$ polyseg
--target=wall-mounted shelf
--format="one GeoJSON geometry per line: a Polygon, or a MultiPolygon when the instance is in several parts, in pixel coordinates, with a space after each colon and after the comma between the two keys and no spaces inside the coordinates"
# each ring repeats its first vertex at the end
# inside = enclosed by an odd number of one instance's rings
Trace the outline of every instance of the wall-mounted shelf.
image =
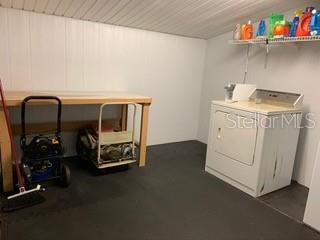
{"type": "Polygon", "coordinates": [[[243,40],[230,40],[229,43],[232,44],[241,45],[245,45],[266,44],[286,43],[308,42],[319,41],[320,41],[320,36],[307,36],[305,37],[291,37],[279,38],[267,39],[263,38],[259,39],[243,40]]]}
{"type": "Polygon", "coordinates": [[[320,36],[308,36],[304,37],[295,37],[275,38],[271,39],[265,38],[259,38],[247,40],[229,40],[229,44],[238,45],[247,45],[246,62],[245,71],[244,76],[243,83],[246,83],[246,77],[247,79],[249,60],[250,50],[250,46],[253,45],[265,45],[266,47],[266,61],[265,66],[266,66],[269,53],[269,45],[276,44],[294,43],[305,42],[313,42],[320,41],[320,36]]]}
{"type": "Polygon", "coordinates": [[[249,40],[229,40],[230,45],[231,44],[238,45],[248,45],[253,44],[251,45],[258,44],[266,44],[267,40],[268,39],[253,39],[249,40]]]}

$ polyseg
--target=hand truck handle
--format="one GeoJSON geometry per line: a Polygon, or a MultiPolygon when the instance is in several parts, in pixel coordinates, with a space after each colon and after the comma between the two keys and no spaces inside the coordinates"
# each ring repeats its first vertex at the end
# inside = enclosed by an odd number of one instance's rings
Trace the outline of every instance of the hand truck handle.
{"type": "Polygon", "coordinates": [[[52,100],[56,101],[58,105],[57,122],[57,130],[56,135],[59,136],[60,136],[61,132],[61,115],[62,103],[60,99],[58,97],[54,96],[45,96],[36,95],[32,96],[29,96],[25,98],[22,102],[21,109],[21,142],[22,146],[25,146],[26,140],[25,112],[25,110],[27,102],[34,100],[52,100]]]}
{"type": "Polygon", "coordinates": [[[115,105],[125,105],[129,106],[130,105],[134,107],[133,117],[133,121],[132,138],[132,143],[133,145],[132,152],[134,156],[134,145],[135,125],[137,108],[137,104],[132,102],[109,102],[101,105],[100,106],[99,116],[98,125],[98,149],[97,160],[98,164],[100,163],[101,147],[102,123],[102,119],[103,111],[106,106],[115,105]]]}

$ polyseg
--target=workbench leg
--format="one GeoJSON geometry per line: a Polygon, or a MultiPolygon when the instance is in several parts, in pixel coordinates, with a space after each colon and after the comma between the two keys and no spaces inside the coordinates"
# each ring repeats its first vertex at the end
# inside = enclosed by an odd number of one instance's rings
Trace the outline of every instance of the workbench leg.
{"type": "Polygon", "coordinates": [[[0,141],[1,161],[2,176],[3,190],[4,192],[8,192],[13,190],[13,181],[12,166],[12,162],[10,137],[8,132],[8,128],[6,122],[4,112],[1,108],[0,111],[0,141]]]}
{"type": "Polygon", "coordinates": [[[121,129],[122,131],[126,131],[127,130],[127,126],[128,110],[128,106],[129,105],[125,104],[123,106],[122,104],[121,113],[121,129]]]}
{"type": "Polygon", "coordinates": [[[148,127],[149,113],[150,105],[148,104],[143,104],[142,107],[141,120],[140,139],[140,143],[139,150],[140,148],[139,155],[139,167],[143,167],[145,166],[146,158],[146,149],[147,139],[148,127]]]}

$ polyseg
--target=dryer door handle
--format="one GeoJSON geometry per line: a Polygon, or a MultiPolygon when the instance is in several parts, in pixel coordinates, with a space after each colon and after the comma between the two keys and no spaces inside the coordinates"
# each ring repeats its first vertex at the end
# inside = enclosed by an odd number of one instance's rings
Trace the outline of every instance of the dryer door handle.
{"type": "Polygon", "coordinates": [[[223,128],[219,127],[217,133],[217,139],[221,139],[222,135],[222,129],[223,128]]]}

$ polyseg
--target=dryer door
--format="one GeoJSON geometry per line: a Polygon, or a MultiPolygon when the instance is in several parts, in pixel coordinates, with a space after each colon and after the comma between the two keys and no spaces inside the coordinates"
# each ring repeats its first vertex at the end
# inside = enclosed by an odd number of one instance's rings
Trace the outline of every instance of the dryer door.
{"type": "Polygon", "coordinates": [[[231,113],[228,113],[220,111],[216,111],[214,117],[213,141],[213,145],[214,151],[225,156],[230,159],[251,166],[254,162],[254,155],[257,137],[258,129],[257,123],[255,119],[245,117],[231,113]]]}

